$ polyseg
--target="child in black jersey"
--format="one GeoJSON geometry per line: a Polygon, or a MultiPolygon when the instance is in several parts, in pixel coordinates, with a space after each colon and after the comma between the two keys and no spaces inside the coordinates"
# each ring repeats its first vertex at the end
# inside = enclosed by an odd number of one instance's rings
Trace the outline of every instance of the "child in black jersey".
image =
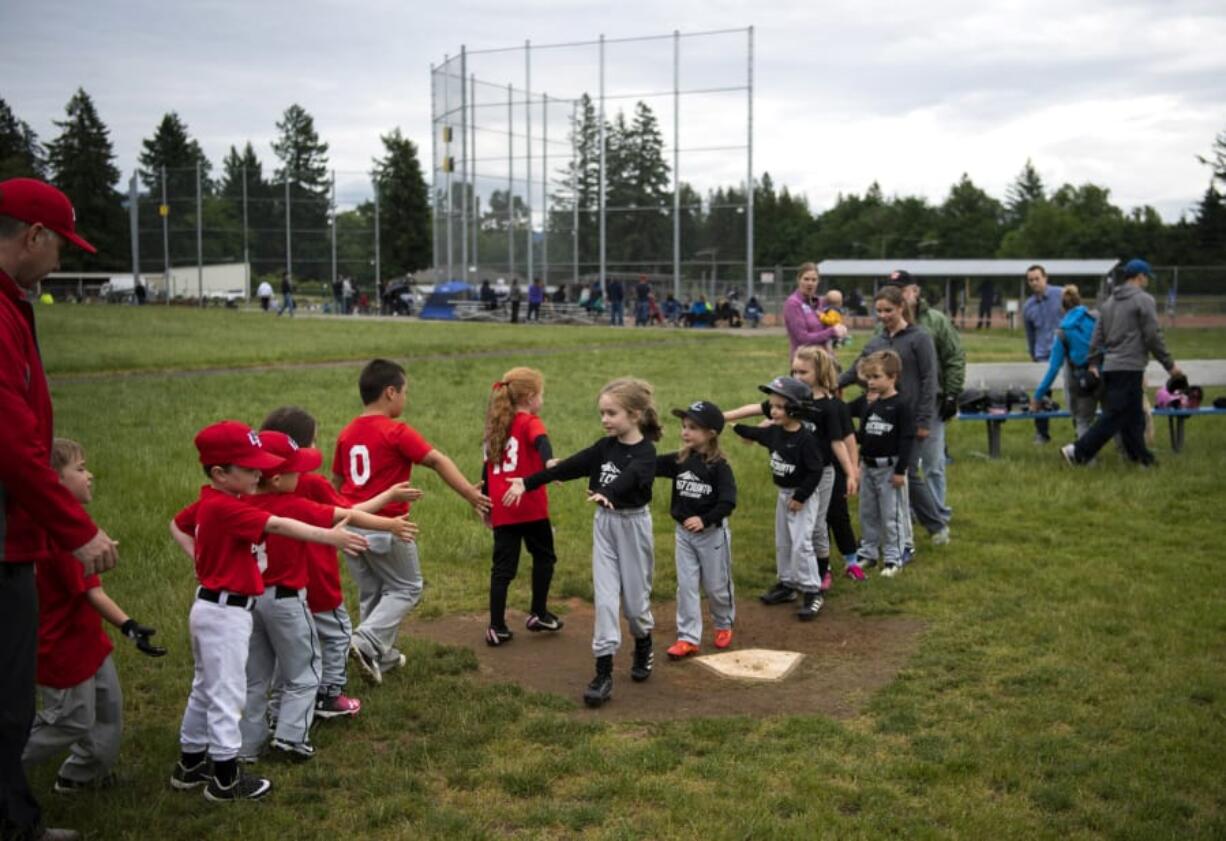
{"type": "Polygon", "coordinates": [[[702,634],[700,587],[706,592],[715,628],[714,644],[717,649],[726,649],[731,644],[735,607],[731,566],[730,535],[726,519],[736,506],[736,486],[732,470],[719,447],[718,437],[724,426],[724,417],[718,407],[706,401],[697,401],[685,409],[672,409],[672,415],[682,419],[682,448],[678,453],[662,454],[657,457],[656,476],[673,479],[670,512],[675,521],[675,556],[677,579],[677,642],[666,651],[671,659],[678,660],[698,652],[702,634]]]}
{"type": "Polygon", "coordinates": [[[873,566],[880,555],[884,562],[881,576],[894,577],[902,568],[906,526],[910,513],[906,488],[906,475],[915,439],[915,422],[911,410],[898,393],[896,385],[901,372],[901,358],[893,351],[887,350],[870,354],[857,364],[857,374],[867,385],[867,392],[851,404],[853,414],[861,419],[860,446],[862,466],[859,509],[862,538],[858,554],[860,574],[856,578],[863,579],[863,569],[873,566]]]}
{"type": "Polygon", "coordinates": [[[759,389],[769,395],[771,427],[757,427],[735,424],[734,431],[740,436],[757,442],[771,451],[770,464],[778,493],[776,509],[776,555],[778,583],[760,599],[769,605],[795,601],[798,591],[803,597],[803,605],[796,615],[803,621],[814,620],[822,606],[821,581],[813,548],[812,536],[817,509],[816,491],[824,468],[817,440],[803,425],[800,416],[812,393],[807,385],[790,377],[778,377],[759,389]]]}
{"type": "Polygon", "coordinates": [[[513,477],[503,498],[504,505],[515,506],[523,494],[551,482],[587,477],[589,500],[597,504],[593,530],[593,580],[595,600],[593,651],[596,661],[596,675],[584,692],[584,702],[596,708],[612,697],[612,659],[621,642],[618,614],[619,604],[636,641],[631,676],[637,683],[649,679],[654,661],[651,633],[654,625],[650,602],[654,554],[650,505],[656,466],[655,442],[661,431],[651,385],[639,379],[621,378],[604,385],[597,402],[606,435],[590,447],[526,478],[513,477]]]}

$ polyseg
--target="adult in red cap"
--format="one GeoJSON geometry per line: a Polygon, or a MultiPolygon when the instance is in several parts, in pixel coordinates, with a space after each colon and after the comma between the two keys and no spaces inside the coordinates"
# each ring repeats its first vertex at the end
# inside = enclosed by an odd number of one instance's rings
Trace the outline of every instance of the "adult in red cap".
{"type": "Polygon", "coordinates": [[[75,837],[71,835],[41,835],[41,810],[27,783],[20,760],[35,710],[37,607],[34,564],[47,558],[51,541],[73,552],[89,574],[113,568],[117,560],[117,544],[95,525],[49,464],[53,427],[50,395],[36,340],[33,309],[26,295],[49,273],[59,267],[61,249],[69,242],[93,254],[96,249],[76,233],[74,208],[63,192],[39,180],[19,178],[0,182],[0,417],[4,417],[5,434],[0,442],[0,695],[5,700],[0,706],[0,837],[75,837]]]}

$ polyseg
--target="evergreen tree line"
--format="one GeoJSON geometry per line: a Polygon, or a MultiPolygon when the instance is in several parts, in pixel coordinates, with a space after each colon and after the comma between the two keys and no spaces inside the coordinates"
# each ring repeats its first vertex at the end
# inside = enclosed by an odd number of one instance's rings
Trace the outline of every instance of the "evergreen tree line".
{"type": "MultiPolygon", "coordinates": [[[[764,174],[754,184],[756,265],[768,267],[825,258],[1088,257],[1143,255],[1158,265],[1226,265],[1226,201],[1218,187],[1226,184],[1226,132],[1222,132],[1203,161],[1211,173],[1207,190],[1191,213],[1168,225],[1150,205],[1126,211],[1112,203],[1109,189],[1089,183],[1048,188],[1029,160],[1001,198],[992,197],[964,174],[938,205],[918,196],[887,196],[876,182],[862,194],[840,195],[831,209],[814,214],[805,199],[764,174]]],[[[217,174],[179,115],[168,112],[142,144],[140,217],[142,268],[148,272],[162,266],[162,226],[159,209],[165,167],[171,264],[191,264],[196,260],[196,178],[199,165],[205,262],[243,260],[243,195],[246,190],[248,248],[256,273],[276,273],[285,262],[286,179],[296,275],[325,278],[331,270],[328,148],[305,109],[293,104],[282,114],[271,149],[278,164],[269,175],[251,143],[229,149],[217,174]]],[[[82,230],[100,247],[98,257],[67,251],[65,269],[127,269],[131,264],[126,198],[107,128],[85,90],[78,90],[68,102],[58,137],[45,144],[0,98],[0,179],[20,175],[47,178],[73,197],[82,230]]],[[[606,247],[608,266],[671,272],[673,224],[672,174],[658,120],[649,106],[639,101],[629,118],[620,112],[605,123],[606,247]]],[[[384,155],[372,162],[380,197],[381,256],[385,278],[430,266],[432,240],[428,193],[415,144],[396,129],[382,137],[384,155]]],[[[599,259],[599,118],[590,96],[581,98],[573,139],[576,155],[555,177],[563,186],[551,195],[548,248],[555,271],[573,259],[572,230],[577,207],[579,261],[586,272],[599,259]]],[[[715,188],[703,198],[688,182],[680,182],[682,260],[742,260],[745,249],[744,185],[715,188]]],[[[520,235],[529,225],[523,197],[495,189],[481,212],[478,233],[481,262],[503,262],[509,226],[520,235]]],[[[362,281],[372,276],[374,205],[369,201],[336,217],[340,270],[362,281]]],[[[455,207],[466,195],[464,185],[453,186],[455,207]]]]}
{"type": "MultiPolygon", "coordinates": [[[[146,272],[161,270],[167,249],[172,267],[197,262],[197,199],[199,178],[199,215],[205,263],[243,261],[246,229],[246,250],[256,274],[277,274],[285,266],[287,214],[295,275],[301,279],[330,277],[331,259],[331,184],[327,144],[320,139],[311,115],[296,103],[283,111],[271,149],[278,165],[269,174],[252,144],[229,148],[218,174],[178,113],[168,112],[141,145],[138,201],[141,267],[146,272]],[[162,195],[166,196],[166,249],[163,245],[162,195]]],[[[33,130],[0,98],[0,180],[20,176],[40,177],[60,187],[74,200],[80,229],[100,250],[94,257],[71,248],[64,253],[64,270],[130,271],[132,265],[128,191],[120,176],[109,131],[88,94],[80,88],[67,103],[65,119],[54,121],[60,135],[43,145],[33,130]]],[[[379,192],[380,253],[383,276],[390,277],[428,267],[431,259],[428,194],[415,143],[396,129],[381,137],[384,155],[372,162],[372,179],[379,192]]],[[[374,200],[335,214],[339,270],[362,281],[373,278],[374,200]]]]}

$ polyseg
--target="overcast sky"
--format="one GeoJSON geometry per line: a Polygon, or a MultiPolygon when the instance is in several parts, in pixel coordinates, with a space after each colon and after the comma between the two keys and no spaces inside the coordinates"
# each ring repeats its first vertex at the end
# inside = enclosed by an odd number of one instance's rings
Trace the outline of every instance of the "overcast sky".
{"type": "MultiPolygon", "coordinates": [[[[876,179],[886,193],[922,195],[937,204],[963,172],[998,198],[1030,157],[1050,189],[1064,182],[1104,184],[1124,208],[1150,203],[1171,221],[1195,204],[1208,185],[1208,170],[1196,161],[1226,127],[1226,8],[1220,0],[1086,0],[885,2],[881,0],[750,2],[732,0],[470,3],[208,0],[44,0],[40,3],[3,3],[0,22],[6,35],[0,96],[47,141],[77,86],[89,91],[109,128],[125,177],[135,166],[140,144],[169,109],[177,111],[217,167],[229,146],[251,140],[271,172],[274,123],[293,101],[310,111],[325,142],[352,200],[362,191],[351,184],[381,150],[378,135],[398,126],[430,156],[430,67],[465,44],[470,50],[534,44],[755,26],[755,169],[807,196],[815,212],[828,208],[840,192],[861,192],[876,179]]],[[[681,148],[745,144],[746,96],[735,92],[684,100],[681,148]]],[[[683,40],[682,88],[745,85],[745,36],[737,35],[683,40]]],[[[671,41],[608,48],[609,93],[666,91],[671,87],[671,41]]],[[[594,48],[534,52],[533,89],[565,97],[596,89],[594,48]]],[[[682,176],[701,185],[745,177],[743,150],[684,156],[682,176]]],[[[523,86],[523,53],[474,56],[468,70],[491,82],[523,86]]],[[[668,97],[651,99],[671,140],[672,108],[668,97]]],[[[550,119],[551,138],[562,138],[564,114],[550,119]]],[[[491,132],[503,109],[482,109],[491,132]]],[[[477,158],[506,152],[482,147],[477,158]]]]}

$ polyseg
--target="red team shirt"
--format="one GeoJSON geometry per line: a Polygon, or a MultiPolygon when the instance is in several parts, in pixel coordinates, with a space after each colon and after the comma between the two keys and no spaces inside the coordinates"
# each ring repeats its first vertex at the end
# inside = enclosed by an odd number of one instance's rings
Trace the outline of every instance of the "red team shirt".
{"type": "MultiPolygon", "coordinates": [[[[336,547],[308,542],[306,546],[308,564],[307,601],[312,613],[320,613],[335,610],[343,601],[340,573],[336,547]]],[[[349,508],[349,502],[340,496],[325,477],[318,474],[305,473],[300,475],[295,495],[304,499],[335,508],[349,508]]]]}
{"type": "Polygon", "coordinates": [[[538,416],[527,412],[517,412],[511,423],[501,461],[495,464],[487,460],[487,479],[490,497],[492,501],[491,523],[494,527],[538,521],[549,518],[546,488],[542,487],[524,494],[518,506],[508,508],[500,502],[512,478],[524,478],[544,469],[544,464],[535,446],[535,441],[548,432],[538,416]]]}
{"type": "MultiPolygon", "coordinates": [[[[422,461],[434,448],[415,430],[406,424],[381,415],[357,416],[339,434],[331,472],[342,477],[341,494],[356,504],[365,501],[398,483],[410,480],[413,465],[422,461]]],[[[376,513],[388,517],[401,516],[410,510],[408,502],[392,502],[376,513]]]]}
{"type": "Polygon", "coordinates": [[[250,505],[251,497],[238,498],[204,485],[198,502],[182,510],[174,519],[176,526],[186,533],[195,535],[195,563],[197,578],[202,587],[214,590],[223,590],[240,595],[257,596],[264,591],[263,580],[253,552],[254,545],[264,541],[264,531],[271,515],[250,505]]]}
{"type": "Polygon", "coordinates": [[[113,649],[113,645],[103,629],[101,616],[87,600],[87,591],[100,586],[98,575],[85,576],[81,563],[69,553],[58,550],[36,566],[39,607],[37,683],[54,689],[66,689],[77,685],[94,676],[113,649]]]}
{"type": "MultiPolygon", "coordinates": [[[[306,547],[319,545],[279,535],[267,534],[263,542],[253,547],[258,566],[261,570],[265,587],[277,585],[297,590],[308,587],[309,554],[306,547]]],[[[261,493],[244,498],[245,502],[267,513],[296,520],[322,528],[332,528],[335,506],[321,504],[294,494],[282,493],[261,493]]]]}

